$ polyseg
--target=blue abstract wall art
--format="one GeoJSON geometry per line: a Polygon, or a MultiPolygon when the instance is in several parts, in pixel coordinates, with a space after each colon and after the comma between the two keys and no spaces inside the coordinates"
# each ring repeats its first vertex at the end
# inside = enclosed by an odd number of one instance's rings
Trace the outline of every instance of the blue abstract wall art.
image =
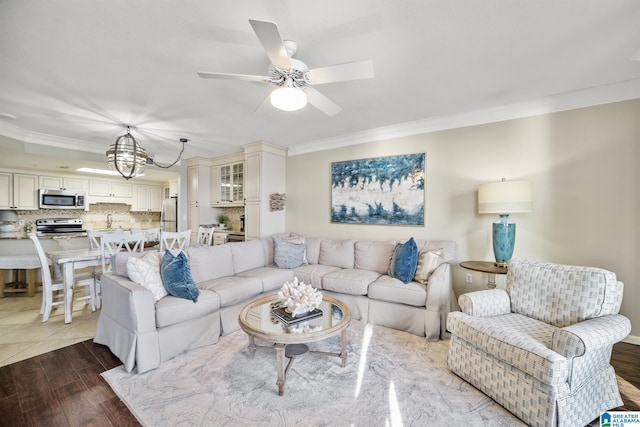
{"type": "Polygon", "coordinates": [[[331,222],[336,223],[405,225],[424,225],[425,193],[425,153],[412,154],[337,162],[332,163],[332,185],[331,222]]]}

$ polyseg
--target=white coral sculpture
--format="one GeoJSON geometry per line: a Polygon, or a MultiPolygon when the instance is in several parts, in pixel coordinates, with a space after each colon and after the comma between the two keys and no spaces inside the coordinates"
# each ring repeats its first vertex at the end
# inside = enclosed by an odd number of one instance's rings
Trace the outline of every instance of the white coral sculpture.
{"type": "Polygon", "coordinates": [[[279,299],[287,309],[291,312],[293,317],[301,315],[311,311],[319,307],[322,301],[322,293],[310,285],[308,285],[294,277],[293,282],[285,282],[278,294],[279,299]]]}

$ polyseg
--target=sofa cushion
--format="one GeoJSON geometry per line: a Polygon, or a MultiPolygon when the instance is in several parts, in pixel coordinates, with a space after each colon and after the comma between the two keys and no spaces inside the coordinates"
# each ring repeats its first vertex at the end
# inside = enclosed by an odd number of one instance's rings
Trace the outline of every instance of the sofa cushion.
{"type": "Polygon", "coordinates": [[[322,278],[327,274],[339,270],[341,268],[332,266],[317,264],[309,264],[298,267],[293,270],[294,277],[298,277],[299,281],[309,284],[318,289],[322,289],[322,278]]]}
{"type": "Polygon", "coordinates": [[[370,284],[380,277],[380,273],[368,270],[350,269],[341,269],[325,274],[322,278],[322,288],[329,291],[352,295],[366,295],[370,284]]]}
{"type": "Polygon", "coordinates": [[[214,292],[205,290],[201,290],[198,300],[195,304],[190,301],[184,299],[171,296],[167,296],[163,298],[156,303],[156,326],[160,328],[172,325],[200,317],[219,310],[220,306],[220,297],[214,292]]]}
{"type": "Polygon", "coordinates": [[[201,282],[221,277],[231,276],[234,274],[233,265],[233,258],[231,250],[231,245],[220,245],[214,246],[189,247],[187,250],[189,257],[192,276],[197,284],[201,282]]]}
{"type": "Polygon", "coordinates": [[[163,284],[169,294],[177,297],[192,300],[194,303],[198,301],[199,291],[191,275],[189,263],[184,253],[180,252],[175,256],[167,249],[160,263],[160,273],[163,284]]]}
{"type": "Polygon", "coordinates": [[[303,237],[287,238],[274,237],[274,263],[278,268],[291,269],[299,266],[305,264],[306,245],[303,237]]]}
{"type": "Polygon", "coordinates": [[[320,246],[323,239],[317,238],[306,238],[306,259],[309,264],[319,264],[320,246]]]}
{"type": "Polygon", "coordinates": [[[262,279],[255,277],[229,276],[210,280],[198,283],[199,288],[214,291],[219,295],[221,307],[227,307],[247,300],[262,293],[262,279]]]}
{"type": "Polygon", "coordinates": [[[249,270],[266,266],[266,255],[264,251],[263,243],[259,240],[250,240],[252,241],[238,242],[230,245],[233,259],[233,263],[234,273],[238,273],[249,270]]]}
{"type": "Polygon", "coordinates": [[[391,260],[396,244],[394,241],[356,241],[355,246],[355,269],[361,269],[375,271],[381,274],[385,274],[389,269],[391,260]]]}
{"type": "Polygon", "coordinates": [[[147,253],[142,257],[129,257],[126,265],[128,277],[134,282],[148,289],[152,293],[155,303],[168,294],[166,288],[164,287],[160,273],[160,265],[161,259],[159,253],[154,251],[147,253]]]}
{"type": "Polygon", "coordinates": [[[556,385],[566,382],[570,372],[571,366],[570,360],[550,349],[553,332],[559,328],[529,317],[515,313],[511,313],[498,316],[484,317],[469,316],[461,312],[453,312],[448,315],[447,328],[451,333],[490,355],[534,377],[545,384],[556,385]]]}
{"type": "Polygon", "coordinates": [[[426,285],[430,276],[436,268],[444,262],[443,251],[442,249],[434,250],[422,249],[419,251],[416,271],[413,280],[424,285],[426,285]]]}
{"type": "Polygon", "coordinates": [[[320,243],[320,251],[318,260],[319,264],[350,269],[354,268],[354,259],[355,255],[354,242],[353,240],[333,240],[323,239],[320,243]]]}
{"type": "Polygon", "coordinates": [[[369,285],[368,297],[372,299],[421,307],[425,307],[427,294],[425,285],[412,281],[405,284],[400,280],[387,275],[383,275],[375,281],[369,285]]]}
{"type": "Polygon", "coordinates": [[[405,284],[411,281],[415,273],[417,264],[418,250],[417,246],[413,238],[410,238],[406,243],[398,243],[394,249],[388,273],[389,276],[399,279],[405,284]]]}
{"type": "Polygon", "coordinates": [[[259,278],[262,282],[262,292],[274,291],[280,289],[285,282],[291,282],[294,277],[293,269],[280,269],[268,266],[242,272],[236,275],[238,277],[254,277],[259,278]]]}

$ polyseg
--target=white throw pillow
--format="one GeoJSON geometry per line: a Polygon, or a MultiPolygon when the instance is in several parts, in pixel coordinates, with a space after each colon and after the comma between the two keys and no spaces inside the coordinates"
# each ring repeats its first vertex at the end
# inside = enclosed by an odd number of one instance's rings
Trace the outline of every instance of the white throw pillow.
{"type": "Polygon", "coordinates": [[[162,282],[160,271],[160,265],[161,257],[158,252],[151,252],[139,258],[131,257],[127,260],[127,274],[132,281],[148,289],[152,294],[155,302],[161,299],[168,294],[162,282]]]}
{"type": "Polygon", "coordinates": [[[423,249],[419,251],[417,268],[413,280],[424,285],[426,285],[433,271],[444,262],[443,249],[431,250],[423,249]]]}

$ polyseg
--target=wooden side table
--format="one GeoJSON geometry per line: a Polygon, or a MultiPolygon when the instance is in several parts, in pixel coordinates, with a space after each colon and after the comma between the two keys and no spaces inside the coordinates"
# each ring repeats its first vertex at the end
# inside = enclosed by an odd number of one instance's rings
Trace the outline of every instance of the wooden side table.
{"type": "Polygon", "coordinates": [[[507,274],[507,267],[502,267],[496,266],[494,262],[480,261],[465,261],[460,263],[460,266],[466,269],[481,272],[488,273],[488,278],[487,287],[491,289],[496,288],[496,284],[495,277],[496,274],[507,274]]]}

